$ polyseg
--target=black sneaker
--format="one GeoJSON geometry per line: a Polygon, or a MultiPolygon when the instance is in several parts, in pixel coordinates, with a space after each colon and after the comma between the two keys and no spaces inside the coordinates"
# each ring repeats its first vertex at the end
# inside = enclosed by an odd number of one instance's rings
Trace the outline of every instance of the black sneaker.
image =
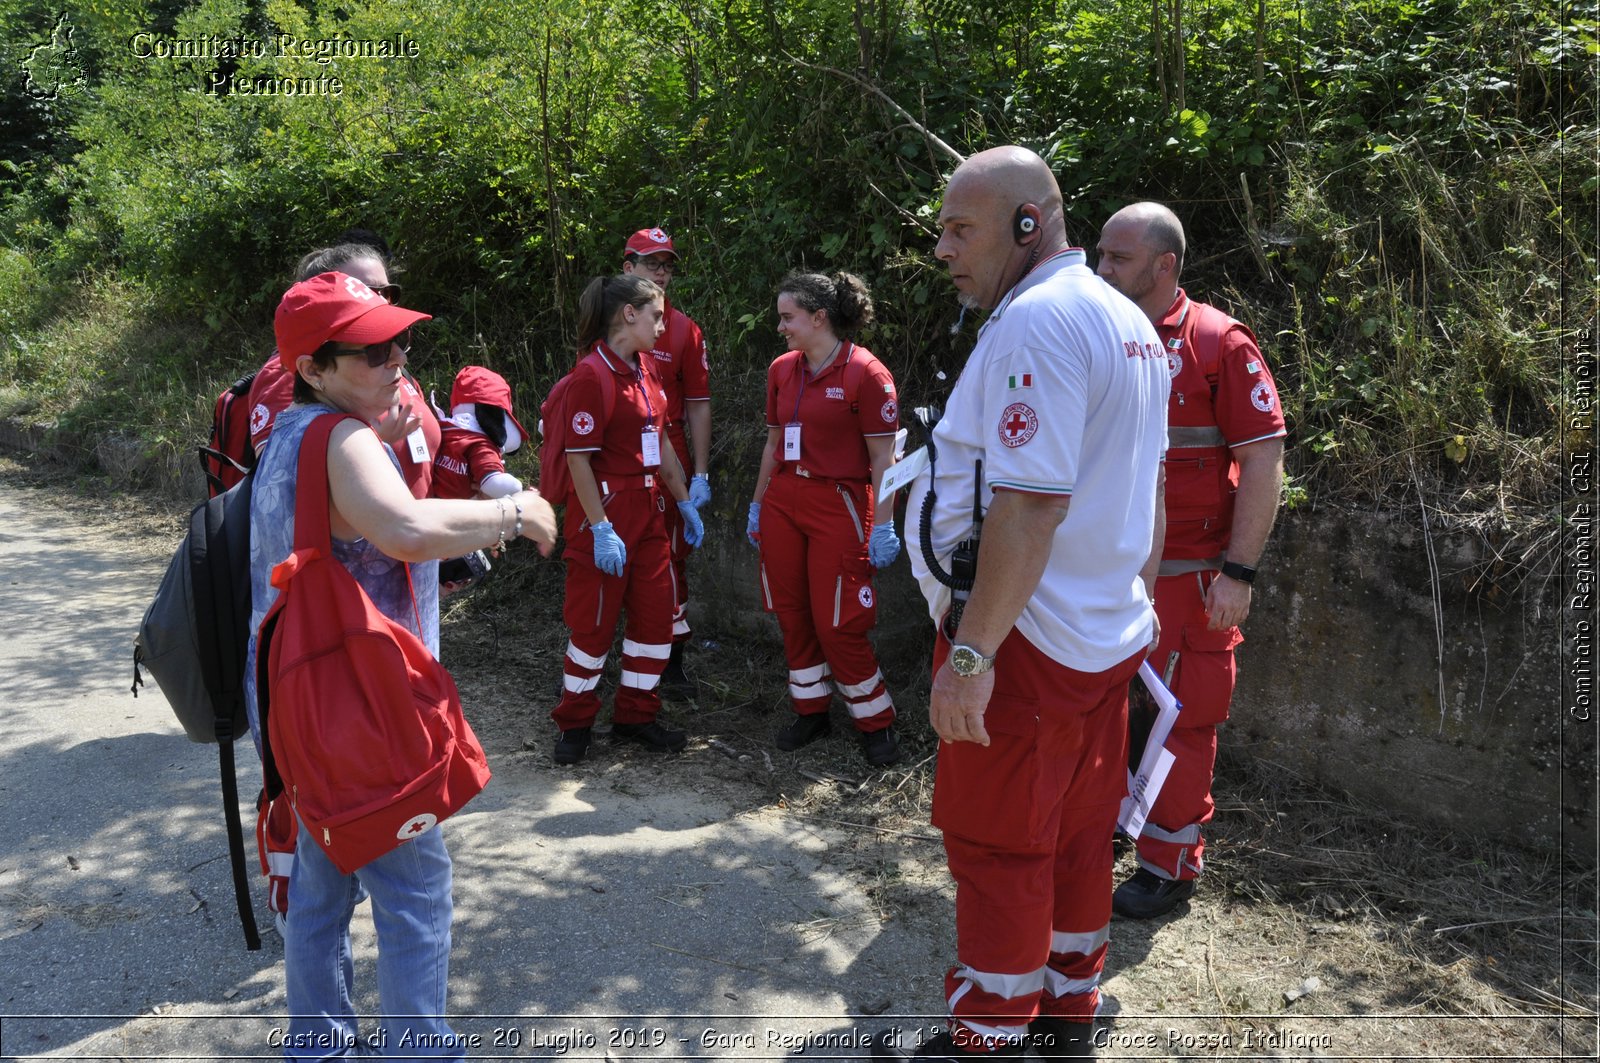
{"type": "Polygon", "coordinates": [[[653,720],[647,723],[637,724],[613,724],[611,731],[611,741],[615,743],[625,741],[635,742],[654,752],[681,752],[687,743],[686,732],[665,728],[657,721],[653,720]]]}
{"type": "Polygon", "coordinates": [[[831,731],[831,725],[827,712],[812,714],[798,715],[787,725],[778,731],[775,737],[776,747],[783,751],[793,751],[798,749],[828,735],[831,731]]]}
{"type": "Polygon", "coordinates": [[[696,682],[686,674],[683,665],[684,648],[687,642],[674,642],[672,646],[668,664],[662,674],[659,688],[660,696],[674,700],[691,700],[698,694],[696,682]]]}
{"type": "Polygon", "coordinates": [[[859,732],[859,738],[863,754],[869,764],[876,767],[892,765],[901,759],[902,753],[894,728],[890,726],[880,730],[871,732],[859,732]]]}
{"type": "Polygon", "coordinates": [[[1196,887],[1195,879],[1175,880],[1162,878],[1141,867],[1126,881],[1115,889],[1113,896],[1113,911],[1117,916],[1130,919],[1150,919],[1162,916],[1192,896],[1196,887]]]}
{"type": "Polygon", "coordinates": [[[561,731],[554,748],[553,757],[555,763],[561,765],[577,763],[585,757],[592,738],[592,727],[581,727],[568,730],[561,731]]]}
{"type": "Polygon", "coordinates": [[[870,1042],[871,1059],[883,1061],[922,1059],[961,1062],[988,1059],[1007,1059],[1021,1057],[1025,1047],[1020,1043],[1008,1044],[989,1052],[968,1051],[957,1047],[948,1030],[941,1031],[915,1047],[903,1047],[902,1041],[906,1033],[898,1028],[892,1028],[874,1035],[870,1042]]]}
{"type": "Polygon", "coordinates": [[[1095,1058],[1092,1036],[1093,1032],[1093,1023],[1089,1021],[1075,1021],[1041,1015],[1029,1023],[1029,1040],[1036,1054],[1044,1059],[1095,1058]]]}

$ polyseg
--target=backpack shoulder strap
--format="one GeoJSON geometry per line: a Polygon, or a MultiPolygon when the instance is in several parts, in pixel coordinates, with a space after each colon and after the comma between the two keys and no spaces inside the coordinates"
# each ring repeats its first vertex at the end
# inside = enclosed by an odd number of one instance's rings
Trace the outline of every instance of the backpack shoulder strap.
{"type": "Polygon", "coordinates": [[[335,413],[319,416],[308,426],[302,438],[297,465],[294,547],[296,551],[307,548],[318,548],[327,556],[331,556],[330,506],[327,456],[332,432],[344,419],[360,420],[349,414],[335,413]]]}
{"type": "Polygon", "coordinates": [[[1193,349],[1214,392],[1218,381],[1221,348],[1224,336],[1236,323],[1234,319],[1223,311],[1210,305],[1197,302],[1191,299],[1190,308],[1196,315],[1191,332],[1193,349]]]}
{"type": "Polygon", "coordinates": [[[850,343],[843,375],[843,383],[851,414],[859,414],[859,398],[861,383],[865,376],[870,362],[874,359],[853,342],[845,341],[850,343]]]}

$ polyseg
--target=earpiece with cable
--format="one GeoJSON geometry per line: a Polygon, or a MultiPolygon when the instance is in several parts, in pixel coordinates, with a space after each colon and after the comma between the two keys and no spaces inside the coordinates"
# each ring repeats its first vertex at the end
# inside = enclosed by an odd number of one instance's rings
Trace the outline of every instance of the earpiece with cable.
{"type": "Polygon", "coordinates": [[[1014,242],[1020,245],[1027,243],[1029,237],[1038,230],[1038,219],[1035,215],[1036,209],[1031,213],[1028,205],[1018,205],[1013,217],[1013,234],[1014,242]]]}

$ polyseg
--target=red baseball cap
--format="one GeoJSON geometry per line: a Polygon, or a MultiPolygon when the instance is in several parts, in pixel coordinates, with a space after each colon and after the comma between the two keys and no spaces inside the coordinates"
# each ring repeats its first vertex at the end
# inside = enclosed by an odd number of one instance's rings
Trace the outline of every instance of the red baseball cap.
{"type": "Polygon", "coordinates": [[[511,453],[519,447],[522,440],[527,438],[527,433],[512,411],[512,391],[503,376],[482,366],[468,366],[459,371],[454,381],[450,397],[451,419],[463,427],[482,433],[476,425],[477,415],[470,407],[478,405],[492,406],[502,410],[515,432],[508,432],[503,452],[511,453]]]}
{"type": "Polygon", "coordinates": [[[391,339],[417,322],[432,319],[430,315],[392,305],[357,278],[331,270],[295,284],[285,293],[275,313],[274,326],[280,362],[290,374],[295,373],[298,357],[313,353],[325,343],[335,340],[355,344],[372,344],[391,339]]]}
{"type": "Polygon", "coordinates": [[[658,227],[638,230],[628,240],[625,246],[625,255],[632,254],[647,256],[663,252],[671,255],[674,259],[678,257],[670,237],[665,231],[658,227]]]}

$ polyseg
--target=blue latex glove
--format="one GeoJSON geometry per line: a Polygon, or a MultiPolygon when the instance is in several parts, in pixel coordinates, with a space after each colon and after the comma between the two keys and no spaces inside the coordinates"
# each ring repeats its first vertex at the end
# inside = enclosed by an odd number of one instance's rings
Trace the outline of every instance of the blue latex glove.
{"type": "Polygon", "coordinates": [[[684,541],[692,548],[698,547],[703,540],[704,532],[703,523],[696,508],[695,503],[691,500],[684,500],[676,503],[684,523],[683,532],[684,541]]]}
{"type": "Polygon", "coordinates": [[[897,557],[901,548],[901,542],[894,530],[893,523],[887,521],[877,525],[872,532],[868,546],[869,559],[874,567],[881,569],[891,564],[897,557]]]}
{"type": "Polygon", "coordinates": [[[747,538],[751,544],[759,549],[760,527],[760,518],[761,502],[751,502],[748,512],[746,532],[747,538]]]}
{"type": "Polygon", "coordinates": [[[594,543],[593,550],[596,567],[606,574],[613,576],[621,576],[626,562],[626,547],[615,532],[611,522],[607,521],[592,526],[594,543]]]}
{"type": "Polygon", "coordinates": [[[693,476],[689,485],[689,500],[697,510],[710,503],[712,496],[708,475],[701,474],[693,476]]]}

